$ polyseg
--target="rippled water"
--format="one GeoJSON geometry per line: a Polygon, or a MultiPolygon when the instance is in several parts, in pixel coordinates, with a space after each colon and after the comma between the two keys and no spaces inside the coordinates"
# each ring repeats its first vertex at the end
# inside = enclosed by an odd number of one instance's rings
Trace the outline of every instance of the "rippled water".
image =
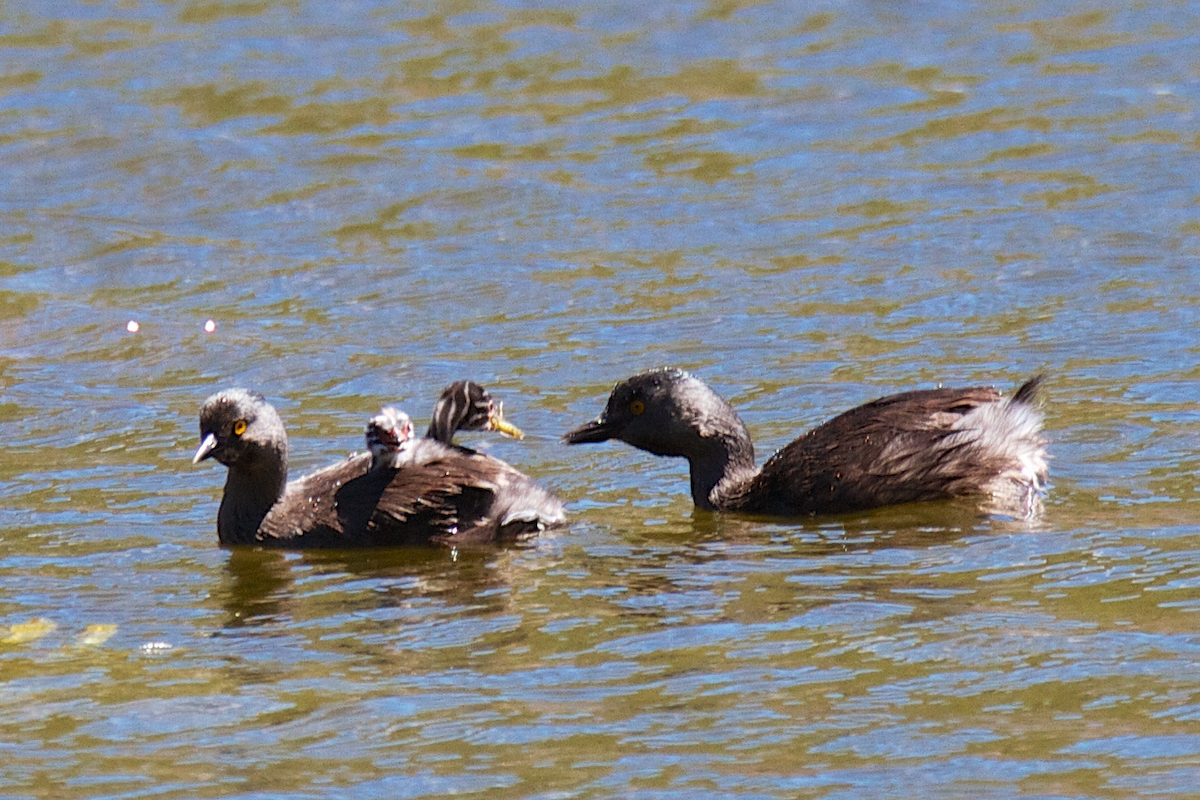
{"type": "Polygon", "coordinates": [[[0,495],[0,794],[15,797],[649,797],[1191,797],[1200,783],[1200,548],[1197,411],[1200,10],[1195,4],[1021,3],[271,3],[243,2],[20,4],[0,6],[0,495]],[[565,449],[555,437],[598,412],[614,380],[661,363],[693,368],[741,409],[763,456],[834,412],[896,389],[983,382],[1007,388],[1044,369],[1054,484],[1040,525],[983,517],[957,504],[908,507],[808,523],[770,524],[693,512],[683,465],[615,446],[565,449]],[[309,470],[358,445],[366,415],[393,400],[422,420],[441,385],[463,376],[486,383],[531,437],[523,442],[469,439],[531,473],[570,502],[571,525],[533,544],[502,549],[300,554],[219,549],[214,534],[221,470],[191,466],[199,401],[220,386],[250,385],[277,403],[292,433],[293,470],[309,470]]]}

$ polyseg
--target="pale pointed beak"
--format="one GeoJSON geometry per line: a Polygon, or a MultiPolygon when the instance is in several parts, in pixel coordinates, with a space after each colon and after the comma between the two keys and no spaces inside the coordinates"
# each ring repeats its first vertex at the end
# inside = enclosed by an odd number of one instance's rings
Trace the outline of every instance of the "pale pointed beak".
{"type": "Polygon", "coordinates": [[[516,426],[504,419],[503,414],[503,402],[493,406],[489,413],[487,426],[487,430],[498,432],[502,434],[519,440],[524,438],[524,433],[516,426]]]}
{"type": "Polygon", "coordinates": [[[205,436],[195,454],[193,460],[193,464],[197,464],[205,459],[209,458],[218,445],[217,439],[214,433],[210,433],[205,436]]]}

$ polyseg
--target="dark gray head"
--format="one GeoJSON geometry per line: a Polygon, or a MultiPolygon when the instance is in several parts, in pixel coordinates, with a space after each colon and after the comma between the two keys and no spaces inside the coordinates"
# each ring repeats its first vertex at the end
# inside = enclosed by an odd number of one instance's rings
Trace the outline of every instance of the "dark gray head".
{"type": "Polygon", "coordinates": [[[617,439],[658,456],[704,457],[715,439],[735,440],[749,448],[749,436],[735,410],[702,381],[683,370],[670,368],[652,370],[638,374],[617,384],[612,391],[604,411],[597,419],[568,432],[563,438],[567,444],[585,444],[617,439]]]}
{"type": "Polygon", "coordinates": [[[449,444],[457,430],[492,430],[518,439],[524,436],[520,429],[503,419],[503,404],[494,402],[490,395],[483,387],[471,381],[457,381],[444,389],[438,399],[426,437],[449,444]]]}
{"type": "Polygon", "coordinates": [[[282,422],[274,409],[260,394],[237,388],[220,391],[206,399],[200,410],[200,432],[201,442],[192,462],[197,463],[211,457],[229,468],[248,461],[264,450],[270,450],[273,458],[282,457],[286,464],[287,441],[282,422]]]}
{"type": "Polygon", "coordinates": [[[388,406],[368,421],[365,434],[367,447],[371,454],[373,464],[378,464],[382,458],[397,453],[412,436],[412,424],[408,415],[394,407],[388,406]]]}

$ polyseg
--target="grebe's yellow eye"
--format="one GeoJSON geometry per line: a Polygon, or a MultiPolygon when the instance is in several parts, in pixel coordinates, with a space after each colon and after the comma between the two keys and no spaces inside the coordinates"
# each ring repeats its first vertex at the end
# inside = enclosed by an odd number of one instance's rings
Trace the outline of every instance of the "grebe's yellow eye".
{"type": "Polygon", "coordinates": [[[630,403],[629,408],[630,413],[636,416],[645,412],[645,403],[639,399],[638,400],[634,400],[630,403]]]}
{"type": "Polygon", "coordinates": [[[235,436],[241,436],[245,431],[247,427],[247,424],[245,420],[237,420],[233,426],[232,431],[235,436]]]}

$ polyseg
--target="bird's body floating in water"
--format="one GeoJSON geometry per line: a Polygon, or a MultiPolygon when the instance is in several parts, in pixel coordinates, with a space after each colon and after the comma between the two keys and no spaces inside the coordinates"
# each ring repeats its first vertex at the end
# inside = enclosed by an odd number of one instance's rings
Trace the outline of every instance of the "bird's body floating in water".
{"type": "Polygon", "coordinates": [[[653,454],[688,458],[693,502],[701,509],[784,516],[848,512],[895,504],[976,495],[990,498],[998,511],[1029,516],[1037,506],[1048,472],[1041,413],[1035,403],[1041,375],[1029,380],[1008,399],[991,387],[945,388],[913,391],[884,397],[848,411],[807,432],[774,455],[758,470],[749,433],[733,408],[698,378],[675,368],[644,372],[616,384],[600,417],[567,433],[563,438],[570,445],[618,439],[653,454]]]}
{"type": "Polygon", "coordinates": [[[374,465],[375,453],[355,455],[294,481],[287,482],[287,436],[276,410],[260,395],[241,389],[228,389],[207,398],[200,412],[201,443],[193,463],[212,457],[229,468],[218,518],[218,536],[222,545],[249,544],[294,548],[375,546],[438,543],[477,543],[526,535],[563,521],[562,503],[507,463],[474,451],[428,439],[412,439],[410,423],[379,441],[380,455],[403,453],[397,463],[374,465]]]}

